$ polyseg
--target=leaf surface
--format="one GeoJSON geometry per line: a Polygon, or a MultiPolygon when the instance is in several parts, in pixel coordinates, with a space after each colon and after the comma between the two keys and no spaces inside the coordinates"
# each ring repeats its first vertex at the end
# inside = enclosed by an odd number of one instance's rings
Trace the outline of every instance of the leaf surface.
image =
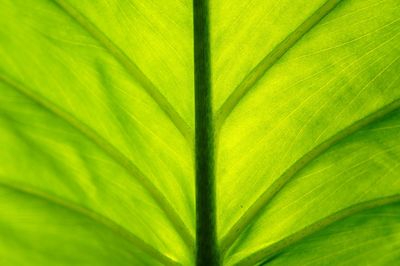
{"type": "MultiPolygon", "coordinates": [[[[185,0],[139,1],[117,0],[98,1],[58,0],[1,0],[0,25],[0,265],[189,265],[195,263],[196,215],[195,159],[199,149],[195,145],[195,96],[196,63],[194,59],[193,2],[185,0]]],[[[393,264],[398,261],[400,181],[400,47],[400,6],[397,0],[321,0],[239,1],[216,0],[208,2],[211,83],[215,153],[215,164],[217,239],[222,264],[310,265],[393,264]]]]}

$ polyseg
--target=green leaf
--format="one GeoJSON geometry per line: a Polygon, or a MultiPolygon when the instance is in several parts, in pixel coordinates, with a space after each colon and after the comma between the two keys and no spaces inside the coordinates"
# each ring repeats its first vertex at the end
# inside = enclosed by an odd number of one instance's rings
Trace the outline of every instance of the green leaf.
{"type": "Polygon", "coordinates": [[[0,11],[0,265],[252,265],[396,265],[400,259],[400,78],[400,6],[397,0],[282,0],[278,1],[198,0],[98,0],[2,0],[0,11]]]}

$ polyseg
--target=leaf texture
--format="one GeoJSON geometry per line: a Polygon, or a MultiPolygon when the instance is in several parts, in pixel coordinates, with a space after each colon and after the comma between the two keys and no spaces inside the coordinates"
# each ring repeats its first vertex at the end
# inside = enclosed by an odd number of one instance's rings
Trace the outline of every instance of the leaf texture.
{"type": "MultiPolygon", "coordinates": [[[[195,160],[198,150],[195,144],[196,112],[195,92],[196,68],[194,49],[200,42],[194,37],[192,1],[184,0],[83,0],[1,0],[0,21],[0,265],[192,265],[196,263],[196,203],[195,160]]],[[[399,262],[400,126],[400,6],[397,0],[290,0],[268,1],[209,0],[208,4],[209,22],[210,73],[212,113],[206,112],[213,120],[215,158],[207,158],[208,162],[215,163],[216,204],[217,240],[221,265],[394,265],[399,262]]]]}

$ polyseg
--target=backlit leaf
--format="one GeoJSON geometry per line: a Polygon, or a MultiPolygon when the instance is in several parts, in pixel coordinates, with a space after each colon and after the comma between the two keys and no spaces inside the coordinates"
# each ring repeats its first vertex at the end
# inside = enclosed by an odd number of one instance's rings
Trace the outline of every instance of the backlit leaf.
{"type": "Polygon", "coordinates": [[[0,265],[195,265],[196,237],[196,155],[201,147],[195,143],[196,122],[195,80],[202,79],[194,51],[198,47],[210,53],[211,86],[213,118],[215,158],[205,158],[210,165],[214,165],[217,243],[222,265],[395,265],[399,263],[400,223],[400,4],[398,0],[250,0],[208,0],[208,12],[199,17],[209,21],[209,39],[200,39],[192,24],[196,16],[191,0],[0,0],[0,265]]]}

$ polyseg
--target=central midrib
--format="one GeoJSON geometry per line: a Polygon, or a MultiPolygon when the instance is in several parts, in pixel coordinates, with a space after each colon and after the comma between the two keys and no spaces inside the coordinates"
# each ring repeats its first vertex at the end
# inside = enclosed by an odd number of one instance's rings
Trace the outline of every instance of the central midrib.
{"type": "Polygon", "coordinates": [[[211,77],[210,54],[208,0],[193,0],[193,22],[194,44],[194,58],[195,98],[195,156],[196,188],[196,265],[200,266],[215,266],[219,265],[219,254],[217,242],[216,229],[215,181],[214,168],[214,135],[212,114],[211,91],[211,77]]]}

